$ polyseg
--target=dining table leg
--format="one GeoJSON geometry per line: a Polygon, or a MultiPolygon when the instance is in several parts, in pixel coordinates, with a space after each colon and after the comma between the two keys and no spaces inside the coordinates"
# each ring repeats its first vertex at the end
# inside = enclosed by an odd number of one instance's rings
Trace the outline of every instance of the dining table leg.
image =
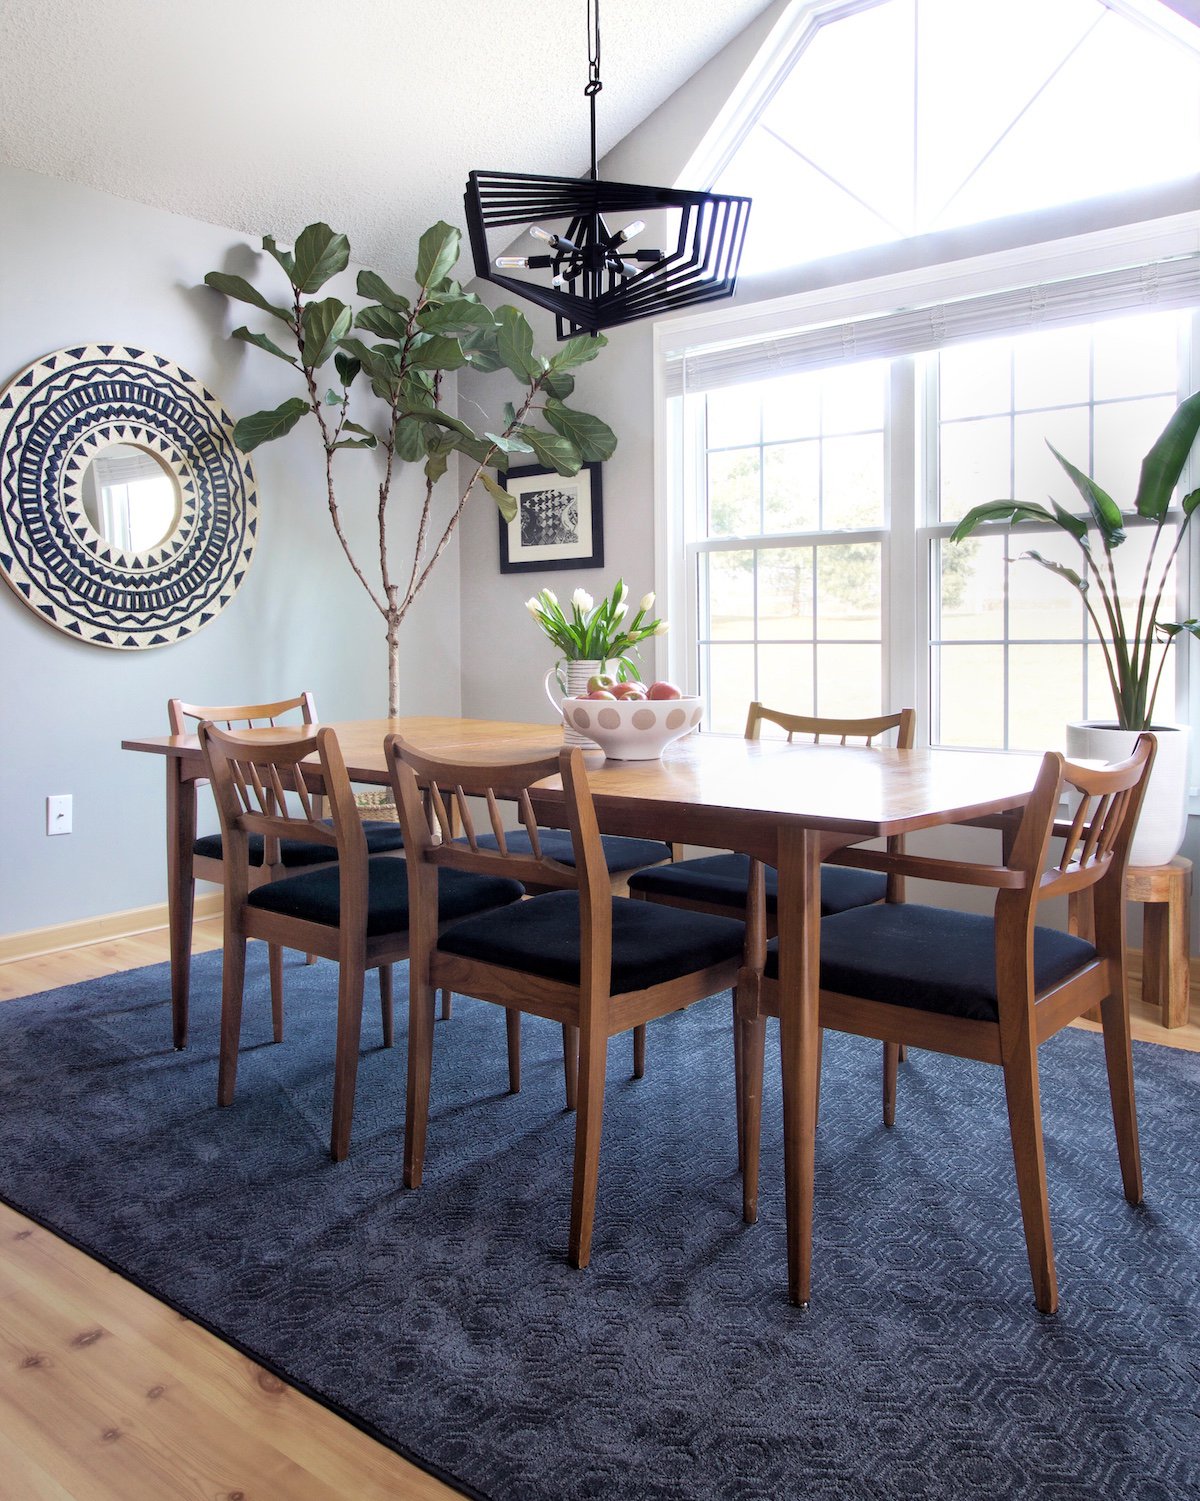
{"type": "Polygon", "coordinates": [[[787,825],[780,829],[778,845],[778,903],[777,912],[780,994],[780,1037],[784,1139],[789,1295],[793,1303],[806,1308],[810,1299],[816,1118],[820,1060],[819,995],[820,890],[821,837],[817,830],[787,825]]]}
{"type": "Polygon", "coordinates": [[[173,1046],[183,1050],[187,1042],[194,890],[193,855],[197,818],[196,780],[185,775],[181,757],[167,756],[166,761],[166,803],[168,898],[173,1046]]]}

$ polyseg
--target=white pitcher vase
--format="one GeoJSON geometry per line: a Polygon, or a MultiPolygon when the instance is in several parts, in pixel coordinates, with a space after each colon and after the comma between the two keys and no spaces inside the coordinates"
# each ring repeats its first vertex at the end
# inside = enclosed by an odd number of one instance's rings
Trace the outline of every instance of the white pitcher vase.
{"type": "MultiPolygon", "coordinates": [[[[547,672],[545,679],[545,691],[555,712],[561,719],[561,700],[567,697],[576,697],[587,690],[588,679],[606,670],[606,662],[592,659],[561,660],[547,672]]],[[[563,721],[563,743],[567,746],[579,746],[585,749],[599,749],[596,743],[563,721]]]]}

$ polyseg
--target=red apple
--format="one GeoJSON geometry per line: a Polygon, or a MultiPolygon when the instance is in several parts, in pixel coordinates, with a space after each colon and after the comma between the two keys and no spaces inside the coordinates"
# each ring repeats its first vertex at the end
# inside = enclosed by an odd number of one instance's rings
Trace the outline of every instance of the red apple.
{"type": "Polygon", "coordinates": [[[605,700],[612,701],[616,698],[612,692],[605,688],[601,688],[587,693],[584,697],[589,700],[605,700]]]}
{"type": "Polygon", "coordinates": [[[651,700],[668,700],[679,699],[684,695],[679,687],[668,681],[657,681],[652,683],[647,691],[647,697],[651,700]]]}
{"type": "Polygon", "coordinates": [[[626,699],[644,693],[644,689],[640,683],[632,682],[621,682],[611,685],[613,696],[618,699],[626,699]]]}

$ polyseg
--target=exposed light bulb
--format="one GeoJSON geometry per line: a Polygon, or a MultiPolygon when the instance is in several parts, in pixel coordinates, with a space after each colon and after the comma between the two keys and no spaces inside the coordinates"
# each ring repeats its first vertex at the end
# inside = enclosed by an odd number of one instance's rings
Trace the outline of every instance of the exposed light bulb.
{"type": "Polygon", "coordinates": [[[495,258],[493,264],[498,269],[529,269],[529,261],[528,257],[513,256],[500,256],[495,258]]]}
{"type": "Polygon", "coordinates": [[[644,221],[634,220],[617,234],[614,241],[614,245],[620,245],[625,243],[630,239],[644,230],[646,226],[644,221]]]}
{"type": "Polygon", "coordinates": [[[534,225],[529,228],[529,233],[532,237],[552,243],[554,243],[555,236],[540,225],[534,225]]]}

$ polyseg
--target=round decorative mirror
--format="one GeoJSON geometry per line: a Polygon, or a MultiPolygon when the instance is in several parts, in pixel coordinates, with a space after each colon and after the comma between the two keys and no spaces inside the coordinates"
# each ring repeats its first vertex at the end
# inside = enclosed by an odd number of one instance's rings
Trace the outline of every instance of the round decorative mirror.
{"type": "Polygon", "coordinates": [[[20,373],[0,393],[0,571],[25,604],[55,628],[93,644],[126,650],[170,644],[208,624],[229,603],[246,574],[257,537],[257,502],[251,466],[233,442],[233,419],[205,386],[161,355],[121,345],[91,345],[52,352],[20,373]]]}

